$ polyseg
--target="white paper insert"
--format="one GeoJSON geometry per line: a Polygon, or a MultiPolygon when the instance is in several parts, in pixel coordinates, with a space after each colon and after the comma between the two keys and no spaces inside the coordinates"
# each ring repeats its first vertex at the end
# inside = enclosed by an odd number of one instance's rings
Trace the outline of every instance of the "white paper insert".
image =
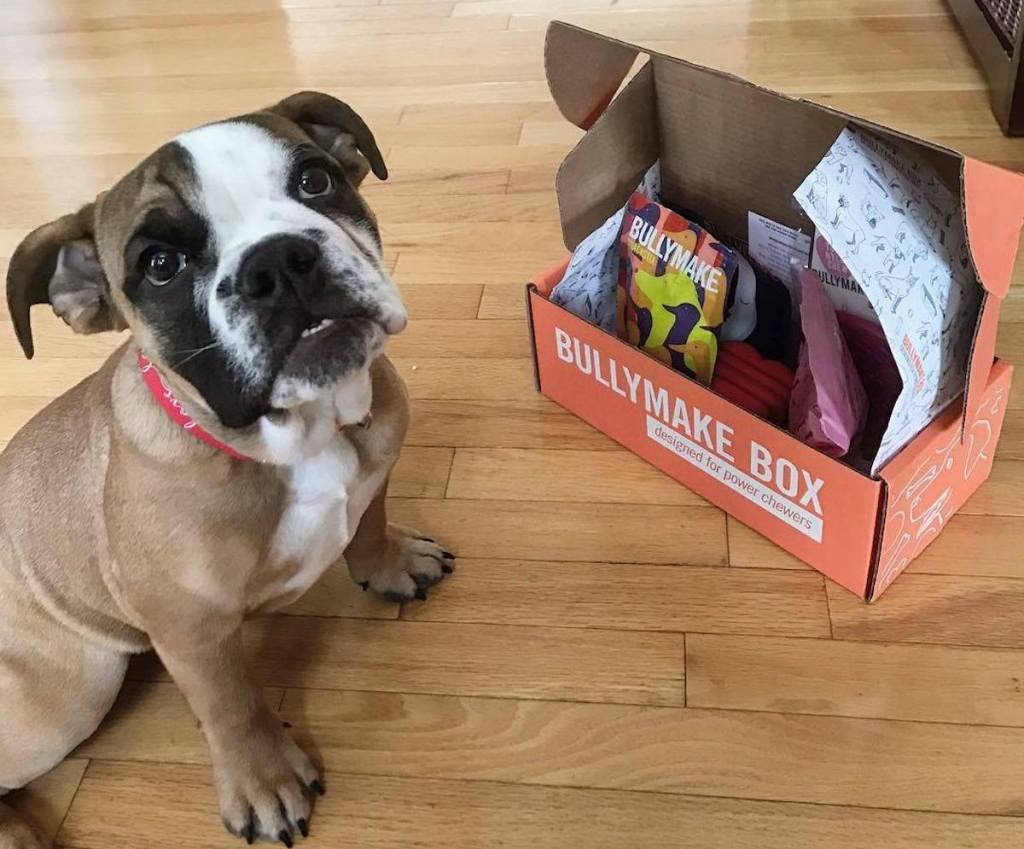
{"type": "Polygon", "coordinates": [[[944,187],[931,167],[865,131],[848,127],[793,195],[857,280],[882,324],[904,383],[872,468],[873,475],[965,389],[969,354],[979,310],[981,291],[971,268],[959,199],[944,187]]]}
{"type": "Polygon", "coordinates": [[[807,234],[789,227],[752,211],[748,211],[748,242],[750,258],[759,266],[782,282],[788,282],[791,273],[790,260],[797,259],[806,262],[810,253],[811,237],[807,234]]]}
{"type": "MultiPolygon", "coordinates": [[[[625,212],[625,205],[616,211],[597,229],[588,235],[576,248],[561,281],[553,289],[549,300],[589,322],[611,333],[616,333],[616,310],[619,264],[619,234],[625,212]]],[[[661,183],[660,176],[660,162],[655,162],[645,174],[636,190],[656,201],[660,200],[661,183]]]]}

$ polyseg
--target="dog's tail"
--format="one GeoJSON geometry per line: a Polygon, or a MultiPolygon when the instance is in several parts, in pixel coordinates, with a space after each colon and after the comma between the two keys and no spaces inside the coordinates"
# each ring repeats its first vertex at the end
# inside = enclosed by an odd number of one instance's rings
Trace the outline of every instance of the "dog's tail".
{"type": "MultiPolygon", "coordinates": [[[[0,802],[0,849],[48,849],[48,841],[12,808],[0,802]]],[[[5,792],[0,787],[0,796],[5,792]]]]}

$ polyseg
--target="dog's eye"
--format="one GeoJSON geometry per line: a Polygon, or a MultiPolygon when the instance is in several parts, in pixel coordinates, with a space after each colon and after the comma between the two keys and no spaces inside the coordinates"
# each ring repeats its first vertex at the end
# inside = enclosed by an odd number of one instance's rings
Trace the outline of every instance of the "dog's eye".
{"type": "Polygon", "coordinates": [[[175,278],[187,265],[187,256],[183,253],[170,248],[154,247],[144,252],[140,258],[140,269],[150,283],[156,286],[163,286],[175,278]]]}
{"type": "Polygon", "coordinates": [[[324,168],[317,166],[309,166],[302,171],[298,183],[299,191],[303,198],[313,198],[327,194],[332,188],[333,183],[329,174],[324,168]]]}

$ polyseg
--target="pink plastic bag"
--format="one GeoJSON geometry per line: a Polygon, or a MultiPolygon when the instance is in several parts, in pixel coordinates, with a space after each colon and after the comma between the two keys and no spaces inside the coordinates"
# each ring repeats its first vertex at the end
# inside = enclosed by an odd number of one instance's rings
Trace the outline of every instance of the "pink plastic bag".
{"type": "Polygon", "coordinates": [[[835,310],[822,282],[812,270],[804,269],[799,272],[802,295],[800,310],[803,336],[790,403],[789,429],[792,434],[810,446],[832,457],[842,457],[849,453],[866,420],[868,401],[863,385],[840,330],[835,310]]]}

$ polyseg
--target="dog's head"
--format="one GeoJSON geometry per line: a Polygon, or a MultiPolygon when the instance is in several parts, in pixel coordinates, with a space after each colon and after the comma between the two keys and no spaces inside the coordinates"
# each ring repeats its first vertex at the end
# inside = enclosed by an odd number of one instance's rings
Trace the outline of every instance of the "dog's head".
{"type": "Polygon", "coordinates": [[[129,327],[147,355],[188,382],[225,427],[244,428],[273,410],[295,406],[366,368],[382,349],[387,335],[404,329],[407,314],[383,265],[377,223],[357,188],[370,170],[382,180],[388,173],[371,131],[349,106],[327,95],[304,91],[269,109],[191,130],[163,146],[89,206],[35,230],[16,250],[8,272],[7,296],[14,327],[27,357],[33,354],[29,306],[47,302],[76,331],[86,333],[129,327]]]}

